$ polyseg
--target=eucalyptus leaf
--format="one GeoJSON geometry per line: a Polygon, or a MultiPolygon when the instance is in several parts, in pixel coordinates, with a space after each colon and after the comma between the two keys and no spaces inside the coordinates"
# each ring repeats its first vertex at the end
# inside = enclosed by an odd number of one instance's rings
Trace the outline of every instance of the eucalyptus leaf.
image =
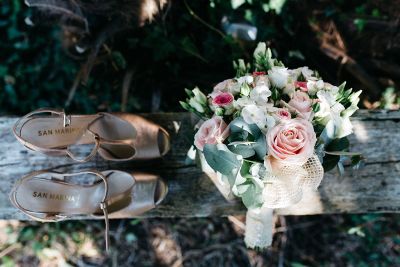
{"type": "Polygon", "coordinates": [[[210,144],[206,144],[203,150],[204,155],[207,162],[214,170],[219,172],[233,179],[233,183],[237,173],[240,169],[241,163],[241,157],[231,152],[226,146],[222,144],[216,145],[210,144]]]}
{"type": "Polygon", "coordinates": [[[233,144],[235,145],[229,144],[229,150],[236,154],[243,156],[243,158],[248,158],[254,156],[256,152],[255,151],[252,145],[240,144],[233,144]]]}
{"type": "Polygon", "coordinates": [[[251,185],[252,187],[252,184],[251,183],[247,183],[245,184],[241,184],[234,186],[236,187],[235,192],[236,195],[240,197],[248,190],[251,185]]]}
{"type": "Polygon", "coordinates": [[[243,203],[248,209],[253,208],[260,207],[262,204],[262,192],[258,187],[253,184],[250,184],[246,191],[241,195],[242,201],[243,203]]]}
{"type": "Polygon", "coordinates": [[[243,118],[239,117],[235,119],[230,123],[230,129],[232,133],[237,133],[245,131],[252,135],[255,138],[257,138],[261,133],[260,129],[258,128],[256,124],[249,124],[244,121],[243,118]]]}
{"type": "Polygon", "coordinates": [[[267,153],[267,150],[266,137],[264,134],[260,134],[257,139],[255,143],[252,146],[257,155],[259,159],[263,160],[267,153]]]}

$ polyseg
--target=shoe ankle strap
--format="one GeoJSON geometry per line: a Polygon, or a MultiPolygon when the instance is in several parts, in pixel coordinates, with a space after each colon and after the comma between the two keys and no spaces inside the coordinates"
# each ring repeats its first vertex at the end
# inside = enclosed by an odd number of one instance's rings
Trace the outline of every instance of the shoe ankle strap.
{"type": "Polygon", "coordinates": [[[99,208],[103,211],[105,223],[105,241],[106,251],[109,252],[109,245],[110,241],[109,236],[109,228],[108,207],[108,203],[107,205],[109,187],[107,177],[100,172],[94,170],[86,171],[68,174],[63,174],[55,172],[43,171],[39,171],[33,172],[19,180],[15,185],[10,195],[12,200],[13,204],[25,214],[32,219],[43,222],[56,222],[64,220],[68,218],[68,215],[62,214],[49,213],[39,212],[35,212],[27,210],[18,203],[16,196],[17,189],[19,185],[25,182],[30,179],[42,174],[52,174],[58,177],[50,176],[45,176],[40,178],[59,181],[64,181],[65,177],[86,174],[93,174],[99,177],[103,181],[104,187],[104,193],[101,201],[99,204],[99,208]]]}
{"type": "Polygon", "coordinates": [[[19,141],[26,147],[34,151],[38,151],[49,154],[66,155],[70,157],[74,160],[80,162],[86,162],[95,156],[99,148],[100,144],[100,139],[98,135],[87,129],[86,130],[89,134],[93,135],[94,139],[95,145],[89,155],[81,159],[74,155],[72,151],[68,147],[63,149],[53,148],[46,148],[40,147],[30,143],[22,137],[21,131],[23,126],[26,123],[22,123],[31,117],[37,115],[45,113],[49,113],[54,115],[63,116],[63,127],[70,126],[71,122],[71,116],[66,114],[63,109],[41,108],[36,110],[29,113],[17,120],[13,127],[13,132],[18,141],[19,141]]]}

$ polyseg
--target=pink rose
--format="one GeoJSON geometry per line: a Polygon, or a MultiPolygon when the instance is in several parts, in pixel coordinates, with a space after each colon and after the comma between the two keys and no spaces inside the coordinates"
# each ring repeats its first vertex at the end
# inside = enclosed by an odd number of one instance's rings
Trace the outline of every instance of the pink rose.
{"type": "Polygon", "coordinates": [[[294,83],[294,84],[296,88],[300,88],[302,91],[307,92],[308,90],[307,86],[307,82],[303,82],[297,81],[295,82],[294,83]]]}
{"type": "Polygon", "coordinates": [[[219,93],[212,96],[212,103],[214,106],[225,107],[226,107],[232,104],[234,100],[234,96],[230,93],[226,92],[219,92],[219,93]]]}
{"type": "Polygon", "coordinates": [[[293,108],[298,112],[300,113],[301,117],[302,117],[307,120],[311,120],[312,110],[312,101],[308,95],[307,93],[299,91],[295,91],[292,98],[289,102],[288,105],[293,108]]]}
{"type": "Polygon", "coordinates": [[[277,124],[268,132],[267,137],[268,154],[272,156],[283,163],[303,165],[313,154],[316,141],[316,136],[312,124],[307,120],[296,118],[277,124]]]}
{"type": "Polygon", "coordinates": [[[229,133],[229,128],[227,124],[223,120],[221,116],[215,116],[210,119],[204,122],[199,129],[194,138],[195,139],[194,143],[197,148],[202,151],[206,143],[207,144],[214,144],[221,143],[228,137],[229,133]]]}
{"type": "Polygon", "coordinates": [[[279,121],[284,120],[289,120],[291,119],[291,115],[289,111],[287,109],[283,108],[279,108],[274,114],[275,116],[279,121]]]}
{"type": "Polygon", "coordinates": [[[235,80],[231,79],[227,79],[223,81],[218,83],[214,88],[213,91],[213,93],[217,92],[226,91],[234,84],[236,83],[235,80]]]}

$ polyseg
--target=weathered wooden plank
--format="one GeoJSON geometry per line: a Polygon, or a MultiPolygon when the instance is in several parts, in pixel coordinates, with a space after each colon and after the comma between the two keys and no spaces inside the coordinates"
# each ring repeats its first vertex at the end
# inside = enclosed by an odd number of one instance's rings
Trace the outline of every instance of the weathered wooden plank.
{"type": "MultiPolygon", "coordinates": [[[[224,200],[210,180],[193,165],[186,162],[186,153],[193,140],[193,126],[198,122],[195,117],[187,113],[164,113],[160,114],[144,114],[150,119],[162,125],[170,132],[172,141],[172,151],[163,159],[143,162],[114,163],[105,161],[97,156],[92,162],[81,164],[76,163],[68,158],[53,158],[27,150],[17,142],[12,134],[11,128],[17,118],[9,117],[0,117],[0,219],[27,219],[13,207],[7,198],[14,181],[34,170],[58,168],[63,171],[75,171],[87,169],[114,169],[151,171],[160,174],[169,184],[169,194],[161,206],[143,215],[147,217],[187,217],[220,216],[243,213],[245,208],[238,202],[230,203],[224,200]]],[[[318,192],[310,193],[303,201],[289,209],[278,210],[280,214],[302,215],[328,213],[392,212],[400,212],[400,112],[375,111],[377,112],[359,111],[352,120],[355,128],[355,134],[351,136],[352,150],[362,152],[367,159],[364,168],[356,172],[349,169],[343,177],[338,176],[335,171],[327,173],[318,192]]]]}

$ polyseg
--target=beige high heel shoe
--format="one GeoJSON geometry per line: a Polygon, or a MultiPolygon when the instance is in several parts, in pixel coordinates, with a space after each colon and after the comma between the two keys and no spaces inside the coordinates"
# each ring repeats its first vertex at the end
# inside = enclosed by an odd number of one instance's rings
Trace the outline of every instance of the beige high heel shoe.
{"type": "Polygon", "coordinates": [[[34,172],[20,179],[15,185],[10,194],[10,199],[13,205],[32,219],[43,222],[54,222],[64,220],[77,215],[90,215],[104,218],[105,222],[105,241],[106,251],[109,251],[109,218],[127,218],[141,214],[154,208],[162,202],[167,194],[168,188],[166,184],[160,177],[155,175],[142,173],[136,174],[130,174],[122,171],[112,170],[101,172],[89,171],[67,174],[43,171],[34,172]],[[64,180],[68,177],[81,179],[83,175],[91,175],[94,182],[89,185],[81,185],[64,180]]]}
{"type": "Polygon", "coordinates": [[[66,155],[79,162],[85,162],[91,159],[97,153],[106,160],[119,161],[125,161],[135,159],[151,159],[160,157],[166,154],[170,148],[169,135],[166,130],[156,124],[136,115],[125,113],[101,113],[90,115],[66,115],[64,111],[53,109],[40,109],[27,114],[16,122],[13,128],[14,135],[23,145],[32,150],[37,151],[54,156],[66,155]],[[88,155],[79,157],[73,150],[81,145],[92,145],[93,147],[88,155]]]}

